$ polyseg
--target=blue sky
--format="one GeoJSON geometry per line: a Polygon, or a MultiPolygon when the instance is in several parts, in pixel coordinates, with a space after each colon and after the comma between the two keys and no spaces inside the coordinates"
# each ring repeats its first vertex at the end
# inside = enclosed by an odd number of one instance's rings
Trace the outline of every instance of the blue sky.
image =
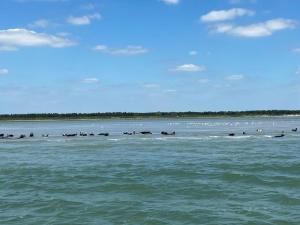
{"type": "Polygon", "coordinates": [[[230,110],[280,109],[300,109],[300,1],[290,0],[99,0],[1,0],[0,5],[0,113],[64,112],[153,111],[207,111],[230,110]]]}

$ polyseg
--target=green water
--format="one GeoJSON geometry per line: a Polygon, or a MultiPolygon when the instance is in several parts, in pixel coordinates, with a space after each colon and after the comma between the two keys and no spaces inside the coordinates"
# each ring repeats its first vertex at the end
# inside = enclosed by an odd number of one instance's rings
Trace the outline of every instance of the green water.
{"type": "Polygon", "coordinates": [[[291,132],[292,127],[300,127],[300,118],[256,118],[238,119],[219,119],[112,121],[26,122],[0,122],[0,133],[13,133],[17,134],[35,132],[35,138],[19,140],[0,140],[0,224],[101,224],[105,225],[118,224],[138,225],[143,224],[250,224],[275,224],[300,225],[300,133],[291,132]],[[110,132],[110,137],[83,137],[65,138],[60,135],[65,132],[110,132]],[[122,131],[134,131],[151,130],[153,135],[123,136],[122,131]],[[163,130],[177,132],[175,136],[166,137],[159,134],[163,130]],[[287,132],[284,138],[273,138],[275,134],[280,134],[283,129],[287,132]],[[236,132],[236,137],[228,137],[228,132],[236,132]],[[50,138],[42,138],[41,134],[50,133],[50,138]],[[263,133],[257,133],[255,129],[264,129],[263,133]],[[247,135],[242,135],[242,131],[246,131],[247,135]]]}

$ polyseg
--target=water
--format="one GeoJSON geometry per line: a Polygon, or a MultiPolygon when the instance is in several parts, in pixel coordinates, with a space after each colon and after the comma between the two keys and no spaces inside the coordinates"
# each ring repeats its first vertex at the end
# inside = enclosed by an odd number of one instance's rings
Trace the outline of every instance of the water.
{"type": "Polygon", "coordinates": [[[19,134],[33,132],[37,135],[33,139],[11,140],[0,140],[0,224],[6,225],[13,224],[99,224],[103,225],[122,224],[126,225],[193,224],[275,224],[300,225],[300,133],[292,133],[291,128],[300,127],[300,117],[289,118],[262,118],[159,120],[64,121],[34,122],[0,122],[0,132],[19,134]],[[111,132],[109,137],[79,137],[65,138],[60,135],[66,132],[111,132]],[[123,136],[122,131],[134,131],[151,130],[153,135],[123,136]],[[158,133],[162,131],[176,131],[176,136],[162,136],[158,133]],[[273,138],[272,136],[280,134],[282,130],[287,131],[285,138],[273,138]],[[42,138],[41,134],[50,134],[50,138],[42,138]],[[235,137],[226,136],[232,132],[237,133],[235,137]],[[263,134],[255,131],[260,128],[264,129],[263,134]],[[241,135],[244,130],[247,134],[241,135]]]}

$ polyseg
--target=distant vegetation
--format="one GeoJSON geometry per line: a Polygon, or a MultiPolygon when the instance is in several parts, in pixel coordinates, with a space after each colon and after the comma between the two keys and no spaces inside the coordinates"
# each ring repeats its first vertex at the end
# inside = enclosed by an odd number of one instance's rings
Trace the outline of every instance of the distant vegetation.
{"type": "Polygon", "coordinates": [[[256,111],[228,111],[210,112],[212,111],[204,112],[190,112],[192,111],[184,112],[154,112],[144,113],[122,112],[117,112],[95,113],[68,113],[64,114],[54,113],[25,114],[4,114],[0,115],[0,120],[65,120],[88,119],[126,119],[161,118],[193,118],[200,117],[198,118],[215,117],[234,117],[257,116],[273,116],[296,115],[300,115],[300,110],[260,110],[256,111]]]}

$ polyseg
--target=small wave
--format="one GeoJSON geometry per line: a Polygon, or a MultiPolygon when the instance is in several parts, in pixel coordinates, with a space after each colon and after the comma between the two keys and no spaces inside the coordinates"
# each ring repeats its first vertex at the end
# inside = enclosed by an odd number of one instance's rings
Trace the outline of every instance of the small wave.
{"type": "Polygon", "coordinates": [[[269,135],[263,135],[263,137],[270,138],[274,137],[273,136],[269,135]]]}
{"type": "Polygon", "coordinates": [[[188,137],[183,137],[184,136],[180,137],[165,137],[160,139],[169,140],[205,140],[210,139],[209,136],[195,137],[190,137],[192,136],[188,137]]]}
{"type": "Polygon", "coordinates": [[[59,143],[66,142],[66,139],[44,139],[48,142],[58,142],[59,143]]]}
{"type": "Polygon", "coordinates": [[[222,136],[222,138],[229,139],[246,139],[252,137],[248,135],[246,136],[222,136]]]}
{"type": "Polygon", "coordinates": [[[222,136],[209,136],[209,138],[220,138],[222,136]]]}
{"type": "Polygon", "coordinates": [[[239,139],[244,139],[252,137],[249,135],[244,135],[242,136],[231,136],[233,137],[229,136],[226,136],[226,138],[239,139]]]}
{"type": "Polygon", "coordinates": [[[117,142],[123,140],[119,138],[111,138],[107,140],[112,141],[113,141],[117,142]]]}

